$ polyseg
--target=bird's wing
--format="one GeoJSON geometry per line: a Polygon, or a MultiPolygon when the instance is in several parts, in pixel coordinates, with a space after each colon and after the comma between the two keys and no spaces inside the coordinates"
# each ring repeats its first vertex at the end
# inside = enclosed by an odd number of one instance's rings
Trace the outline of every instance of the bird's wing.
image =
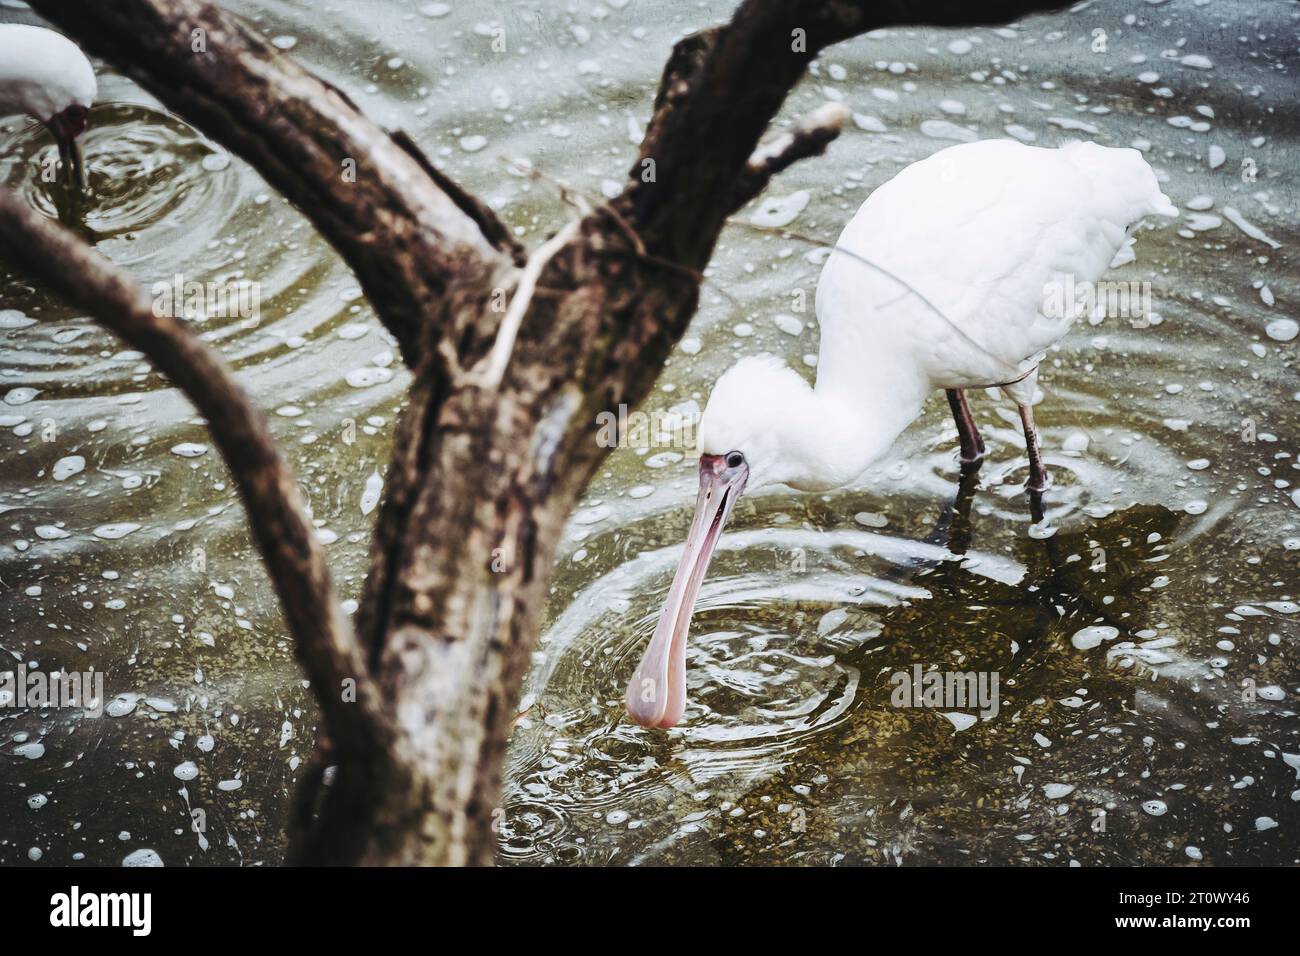
{"type": "Polygon", "coordinates": [[[817,294],[817,313],[822,327],[823,351],[869,347],[917,362],[937,385],[952,387],[1010,380],[1066,332],[1073,317],[1044,314],[1045,292],[1069,276],[1077,284],[1099,280],[1124,242],[1128,226],[1147,213],[1173,211],[1139,152],[1078,142],[1059,149],[1034,148],[1006,139],[953,146],[910,166],[875,191],[844,230],[823,271],[817,294]]]}

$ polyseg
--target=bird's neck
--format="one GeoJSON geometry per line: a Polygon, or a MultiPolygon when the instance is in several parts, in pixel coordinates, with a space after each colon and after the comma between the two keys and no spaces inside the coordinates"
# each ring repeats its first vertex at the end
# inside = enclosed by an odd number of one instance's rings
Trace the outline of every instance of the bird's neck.
{"type": "Polygon", "coordinates": [[[807,395],[812,407],[800,419],[810,426],[786,438],[798,451],[803,473],[787,483],[802,490],[829,490],[854,483],[873,464],[886,454],[905,428],[918,417],[931,388],[910,363],[887,361],[883,357],[867,360],[852,374],[819,372],[816,387],[807,395]]]}

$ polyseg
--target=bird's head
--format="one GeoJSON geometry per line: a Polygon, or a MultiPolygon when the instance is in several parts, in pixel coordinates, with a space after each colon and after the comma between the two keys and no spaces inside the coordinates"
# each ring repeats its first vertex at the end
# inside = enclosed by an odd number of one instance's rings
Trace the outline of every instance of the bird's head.
{"type": "Polygon", "coordinates": [[[717,380],[699,427],[699,483],[694,516],[670,592],[647,650],[627,689],[626,706],[633,719],[645,726],[668,728],[679,721],[685,708],[685,650],[690,621],[703,580],[724,526],[738,498],[746,489],[765,484],[793,482],[798,474],[798,447],[790,440],[791,430],[809,427],[808,413],[812,390],[798,374],[770,355],[743,359],[717,380]]]}
{"type": "Polygon", "coordinates": [[[84,177],[77,140],[87,128],[89,112],[97,94],[97,84],[92,64],[73,42],[52,30],[26,25],[4,25],[0,37],[0,112],[21,112],[42,122],[54,135],[65,170],[79,188],[83,183],[84,177]]]}

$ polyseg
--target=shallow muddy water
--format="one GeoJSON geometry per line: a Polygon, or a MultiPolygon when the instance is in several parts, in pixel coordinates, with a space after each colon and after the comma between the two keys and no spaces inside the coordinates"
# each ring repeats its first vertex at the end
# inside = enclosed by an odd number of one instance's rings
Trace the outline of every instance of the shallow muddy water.
{"type": "MultiPolygon", "coordinates": [[[[1027,471],[1013,407],[1003,397],[971,396],[991,454],[959,498],[955,429],[938,394],[860,490],[818,496],[774,490],[741,499],[704,585],[688,655],[689,709],[676,730],[647,731],[627,721],[621,695],[660,610],[691,515],[696,463],[673,438],[613,452],[569,524],[509,758],[501,828],[502,863],[1249,863],[1296,864],[1300,850],[1300,464],[1300,377],[1297,373],[1297,8],[1292,3],[1097,2],[1009,29],[885,31],[831,48],[789,99],[781,123],[837,98],[857,115],[827,155],[792,167],[746,212],[826,244],[871,190],[909,163],[957,140],[1011,135],[1044,146],[1079,137],[1142,148],[1183,218],[1147,224],[1112,278],[1151,283],[1154,320],[1081,323],[1043,362],[1038,419],[1055,485],[1036,524],[1022,489],[1027,471]],[[896,675],[916,668],[997,675],[998,709],[895,706],[896,675]]],[[[287,806],[316,718],[226,472],[195,413],[139,355],[0,266],[0,648],[16,667],[103,673],[110,714],[0,706],[0,863],[119,863],[147,848],[168,865],[278,863],[287,806]]],[[[264,406],[302,481],[346,599],[359,597],[373,509],[407,375],[348,271],[301,217],[245,166],[105,67],[85,149],[92,196],[73,216],[88,240],[147,284],[254,282],[257,307],[192,319],[264,406]]],[[[726,19],[731,3],[241,2],[230,4],[385,124],[407,128],[437,163],[485,198],[534,246],[568,215],[553,188],[510,171],[518,158],[594,197],[618,187],[632,163],[664,59],[677,36],[726,19]]],[[[738,225],[723,233],[694,323],[642,410],[660,419],[699,410],[715,378],[738,356],[773,351],[811,376],[818,344],[811,300],[825,248],[738,225]]],[[[54,143],[30,122],[0,120],[0,182],[54,215],[61,200],[38,174],[54,143]]],[[[0,20],[35,20],[20,2],[0,0],[0,20]]]]}

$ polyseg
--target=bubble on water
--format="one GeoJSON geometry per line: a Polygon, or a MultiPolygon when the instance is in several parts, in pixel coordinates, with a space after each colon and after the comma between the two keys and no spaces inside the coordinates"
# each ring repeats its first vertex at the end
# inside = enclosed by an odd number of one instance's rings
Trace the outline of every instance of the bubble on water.
{"type": "Polygon", "coordinates": [[[757,211],[752,215],[751,220],[755,225],[767,227],[782,227],[790,224],[801,214],[811,201],[811,193],[806,190],[800,190],[783,197],[769,197],[762,200],[757,211]]]}
{"type": "Polygon", "coordinates": [[[141,525],[129,522],[103,524],[93,529],[92,534],[99,538],[107,540],[116,540],[124,537],[140,529],[141,525]]]}
{"type": "Polygon", "coordinates": [[[123,858],[121,866],[126,867],[164,867],[161,856],[154,850],[149,848],[142,848],[133,851],[123,858]]]}
{"type": "Polygon", "coordinates": [[[460,137],[459,144],[465,152],[473,153],[481,150],[487,146],[488,142],[487,138],[482,135],[474,134],[460,137]]]}
{"type": "Polygon", "coordinates": [[[390,369],[371,366],[366,366],[348,372],[345,376],[345,380],[351,387],[359,389],[385,383],[392,379],[393,373],[390,369]]]}
{"type": "Polygon", "coordinates": [[[613,825],[618,825],[626,822],[629,815],[625,810],[617,809],[609,812],[605,818],[606,822],[613,825]]]}
{"type": "Polygon", "coordinates": [[[1152,816],[1162,816],[1167,812],[1168,806],[1163,800],[1153,799],[1142,803],[1142,807],[1143,811],[1152,816]]]}
{"type": "Polygon", "coordinates": [[[231,158],[229,154],[224,152],[213,152],[204,157],[201,161],[201,165],[204,170],[211,172],[219,172],[228,168],[231,162],[231,158]]]}
{"type": "Polygon", "coordinates": [[[43,851],[38,847],[33,846],[29,849],[27,854],[30,861],[37,862],[43,857],[43,851]]]}
{"type": "Polygon", "coordinates": [[[199,750],[203,752],[210,752],[214,749],[215,741],[212,735],[205,734],[196,739],[196,745],[199,750]]]}
{"type": "Polygon", "coordinates": [[[1201,861],[1203,857],[1202,851],[1196,846],[1189,845],[1184,848],[1184,851],[1187,857],[1195,861],[1201,861]]]}
{"type": "Polygon", "coordinates": [[[796,336],[800,335],[804,327],[804,323],[794,316],[784,313],[779,313],[774,316],[773,320],[777,327],[783,332],[792,336],[796,336]]]}
{"type": "Polygon", "coordinates": [[[1060,799],[1072,793],[1075,789],[1074,785],[1062,783],[1050,783],[1043,786],[1044,793],[1050,799],[1060,799]]]}
{"type": "Polygon", "coordinates": [[[19,329],[28,327],[36,324],[37,320],[29,317],[19,310],[11,309],[0,309],[0,328],[7,329],[19,329]]]}
{"type": "Polygon", "coordinates": [[[57,481],[63,481],[83,471],[85,467],[85,458],[79,455],[71,455],[60,459],[52,466],[51,473],[52,478],[57,481]]]}
{"type": "Polygon", "coordinates": [[[1268,685],[1264,687],[1258,688],[1256,692],[1259,697],[1265,700],[1272,701],[1279,701],[1284,699],[1285,694],[1282,688],[1277,685],[1268,685]]]}
{"type": "Polygon", "coordinates": [[[32,809],[39,809],[45,806],[48,802],[48,797],[42,793],[37,793],[29,797],[26,804],[32,809]]]}
{"type": "Polygon", "coordinates": [[[1104,641],[1114,640],[1119,634],[1118,628],[1108,625],[1092,625],[1081,629],[1071,636],[1071,641],[1074,647],[1081,650],[1087,650],[1097,647],[1104,641]]]}
{"type": "Polygon", "coordinates": [[[1199,54],[1189,54],[1182,57],[1180,61],[1182,65],[1195,69],[1204,70],[1208,70],[1213,69],[1214,64],[1209,57],[1199,54]]]}
{"type": "Polygon", "coordinates": [[[1275,341],[1286,342],[1295,339],[1300,332],[1300,325],[1295,320],[1288,318],[1278,318],[1268,323],[1265,329],[1267,336],[1275,341]]]}
{"type": "Polygon", "coordinates": [[[40,390],[29,387],[18,387],[8,391],[3,398],[4,403],[13,406],[18,406],[26,404],[30,402],[38,395],[40,390]]]}
{"type": "Polygon", "coordinates": [[[373,471],[367,479],[360,501],[360,508],[363,515],[368,515],[373,511],[379,502],[382,492],[384,481],[377,471],[373,471]]]}
{"type": "Polygon", "coordinates": [[[43,540],[55,540],[70,538],[70,533],[56,526],[50,525],[35,526],[34,533],[43,540]]]}
{"type": "Polygon", "coordinates": [[[296,46],[298,42],[297,38],[289,35],[279,35],[271,39],[271,44],[281,51],[287,51],[292,49],[296,46]]]}
{"type": "Polygon", "coordinates": [[[226,792],[236,791],[242,787],[242,780],[237,779],[231,779],[219,781],[217,786],[219,790],[226,792]]]}
{"type": "Polygon", "coordinates": [[[887,131],[887,126],[880,119],[866,114],[854,113],[852,116],[854,124],[860,129],[868,132],[879,133],[883,133],[887,131]]]}
{"type": "Polygon", "coordinates": [[[978,719],[976,716],[959,712],[943,712],[942,716],[949,720],[954,728],[955,732],[961,732],[975,725],[978,719]]]}
{"type": "Polygon", "coordinates": [[[45,752],[45,748],[43,744],[39,742],[22,743],[14,749],[13,753],[17,756],[32,760],[38,759],[44,756],[45,752]]]}
{"type": "Polygon", "coordinates": [[[1264,831],[1278,827],[1277,821],[1268,816],[1260,816],[1255,819],[1255,826],[1257,831],[1264,831]]]}
{"type": "Polygon", "coordinates": [[[199,772],[196,764],[192,761],[184,761],[176,766],[173,770],[173,775],[178,779],[185,781],[190,781],[197,777],[199,772]]]}
{"type": "Polygon", "coordinates": [[[947,46],[948,52],[957,55],[963,55],[970,52],[973,48],[973,44],[969,39],[959,38],[951,41],[947,46]]]}
{"type": "Polygon", "coordinates": [[[184,442],[176,445],[170,449],[171,453],[180,457],[191,458],[199,457],[205,454],[208,450],[208,446],[202,443],[190,442],[184,442]]]}
{"type": "Polygon", "coordinates": [[[1198,515],[1202,514],[1207,510],[1208,506],[1207,501],[1196,499],[1188,502],[1183,506],[1183,510],[1188,514],[1193,515],[1198,515]]]}
{"type": "Polygon", "coordinates": [[[920,130],[923,135],[933,139],[962,142],[972,142],[978,139],[978,134],[972,131],[947,120],[929,119],[923,121],[920,125],[920,130]]]}

